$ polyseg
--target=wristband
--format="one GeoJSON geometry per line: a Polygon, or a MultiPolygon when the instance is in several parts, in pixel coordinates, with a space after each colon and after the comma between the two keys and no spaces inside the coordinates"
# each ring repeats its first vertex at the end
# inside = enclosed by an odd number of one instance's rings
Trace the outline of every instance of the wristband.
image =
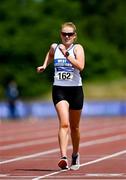
{"type": "Polygon", "coordinates": [[[71,54],[67,51],[66,50],[65,57],[67,57],[71,54]]]}

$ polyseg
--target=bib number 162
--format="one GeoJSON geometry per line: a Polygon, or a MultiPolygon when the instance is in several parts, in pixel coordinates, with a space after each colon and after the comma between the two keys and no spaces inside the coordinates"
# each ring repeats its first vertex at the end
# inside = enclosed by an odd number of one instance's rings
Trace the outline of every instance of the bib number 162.
{"type": "Polygon", "coordinates": [[[68,80],[72,79],[73,76],[72,75],[70,72],[60,72],[57,74],[57,78],[60,80],[68,80]]]}

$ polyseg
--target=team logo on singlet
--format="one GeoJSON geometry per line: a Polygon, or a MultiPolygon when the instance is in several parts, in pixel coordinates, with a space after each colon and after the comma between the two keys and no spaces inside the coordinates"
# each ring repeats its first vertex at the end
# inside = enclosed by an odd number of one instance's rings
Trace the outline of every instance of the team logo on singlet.
{"type": "Polygon", "coordinates": [[[58,80],[72,80],[73,76],[73,73],[74,69],[72,65],[68,60],[64,58],[59,58],[61,59],[56,59],[54,60],[55,72],[55,78],[58,80]]]}

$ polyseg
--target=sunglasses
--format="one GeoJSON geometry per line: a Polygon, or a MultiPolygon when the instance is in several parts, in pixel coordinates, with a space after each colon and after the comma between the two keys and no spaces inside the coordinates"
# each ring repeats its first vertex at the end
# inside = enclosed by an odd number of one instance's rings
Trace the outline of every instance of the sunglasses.
{"type": "Polygon", "coordinates": [[[69,36],[69,37],[74,35],[76,33],[74,32],[67,32],[69,33],[65,32],[61,32],[62,36],[65,36],[63,37],[68,36],[69,36]]]}

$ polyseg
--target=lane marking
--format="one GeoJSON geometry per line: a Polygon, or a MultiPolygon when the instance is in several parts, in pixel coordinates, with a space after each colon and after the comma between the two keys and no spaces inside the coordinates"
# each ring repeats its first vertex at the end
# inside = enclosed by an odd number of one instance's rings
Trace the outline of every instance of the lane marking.
{"type": "Polygon", "coordinates": [[[9,176],[9,174],[0,174],[0,177],[4,177],[9,176]]]}
{"type": "Polygon", "coordinates": [[[12,135],[13,136],[22,134],[31,133],[36,129],[33,128],[37,128],[37,130],[41,131],[45,131],[43,130],[47,131],[47,130],[52,128],[53,130],[56,124],[57,126],[56,122],[54,125],[52,118],[50,121],[49,119],[49,123],[46,121],[44,121],[45,126],[42,126],[42,124],[44,124],[39,121],[32,122],[34,121],[28,122],[29,121],[25,122],[20,122],[22,121],[18,122],[20,121],[16,122],[17,121],[13,122],[12,121],[13,125],[12,123],[10,127],[9,124],[6,124],[6,126],[3,122],[3,126],[0,126],[0,127],[2,130],[0,133],[0,137],[6,137],[8,134],[8,136],[12,135]],[[47,126],[48,124],[48,128],[47,126]],[[20,130],[19,128],[20,126],[20,130]],[[28,130],[29,128],[29,132],[28,130]]]}
{"type": "Polygon", "coordinates": [[[23,140],[21,139],[26,140],[28,139],[39,138],[37,137],[41,138],[49,136],[47,135],[53,136],[51,135],[55,135],[58,133],[54,130],[50,130],[48,133],[48,131],[44,131],[44,133],[42,133],[43,131],[42,130],[40,131],[37,130],[37,132],[33,133],[33,131],[28,131],[27,133],[23,133],[18,135],[17,134],[13,135],[8,135],[7,137],[7,135],[3,137],[0,137],[0,142],[5,142],[19,140],[23,140]]]}
{"type": "MultiPolygon", "coordinates": [[[[85,166],[92,164],[94,164],[105,160],[108,159],[119,156],[120,155],[122,155],[126,153],[126,150],[122,150],[124,151],[117,152],[113,154],[100,158],[99,158],[95,160],[84,163],[80,165],[80,167],[85,166]]],[[[50,176],[61,173],[62,172],[64,172],[62,170],[60,171],[48,174],[42,176],[38,176],[38,177],[31,179],[34,180],[38,180],[43,179],[50,176]]]]}
{"type": "Polygon", "coordinates": [[[126,135],[115,135],[117,136],[113,136],[105,138],[93,140],[86,142],[80,144],[80,147],[84,147],[98,144],[107,143],[121,140],[125,140],[126,139],[126,135]]]}
{"type": "MultiPolygon", "coordinates": [[[[120,135],[116,135],[118,136],[115,136],[104,138],[93,140],[82,143],[80,143],[80,147],[86,147],[90,146],[104,143],[113,142],[126,139],[126,135],[122,136],[120,135]]],[[[4,164],[13,162],[26,159],[33,158],[40,156],[41,156],[54,153],[59,152],[59,148],[54,148],[56,149],[48,150],[46,151],[33,154],[19,157],[3,161],[0,161],[0,164],[4,164]]],[[[70,145],[69,144],[68,149],[72,149],[72,145],[70,145]]]]}
{"type": "MultiPolygon", "coordinates": [[[[92,173],[86,174],[77,172],[76,176],[74,172],[71,177],[70,173],[68,176],[68,174],[64,175],[61,174],[60,176],[60,174],[56,176],[53,176],[53,180],[54,178],[57,179],[67,179],[65,178],[69,179],[67,178],[74,179],[81,179],[87,177],[91,177],[89,178],[94,177],[92,178],[96,177],[100,177],[98,178],[105,177],[107,178],[112,177],[110,178],[114,177],[112,178],[117,177],[115,178],[119,177],[117,178],[122,177],[120,178],[124,177],[122,178],[126,177],[126,174],[124,173],[92,173]]],[[[50,179],[52,179],[51,176],[50,179]]]]}
{"type": "Polygon", "coordinates": [[[125,150],[118,152],[104,157],[96,159],[97,160],[90,161],[86,163],[81,164],[80,167],[85,166],[99,162],[103,161],[104,160],[105,160],[116,157],[122,155],[126,153],[126,150],[125,150]]]}
{"type": "MultiPolygon", "coordinates": [[[[58,178],[62,179],[66,178],[70,178],[71,180],[71,176],[73,178],[77,178],[81,179],[87,177],[94,177],[92,178],[96,177],[98,178],[99,176],[99,178],[103,177],[110,178],[108,177],[112,178],[116,177],[114,178],[120,178],[118,177],[122,178],[126,177],[126,174],[124,173],[86,173],[88,174],[80,173],[82,174],[72,175],[73,176],[67,175],[69,174],[63,176],[63,175],[56,176],[56,180],[58,178]]],[[[10,176],[8,177],[12,178],[16,178],[14,179],[20,178],[24,178],[26,179],[31,178],[29,179],[33,178],[35,178],[31,180],[40,180],[36,178],[38,178],[38,177],[37,177],[34,175],[22,176],[24,175],[16,175],[18,176],[14,175],[11,175],[9,176],[9,174],[8,175],[6,174],[0,174],[0,177],[3,177],[10,176]]],[[[54,173],[56,174],[52,173],[54,174],[50,173],[50,174],[54,175],[59,174],[63,172],[68,171],[68,170],[60,170],[58,171],[54,173]],[[61,172],[59,171],[63,171],[61,172]]],[[[39,177],[41,180],[42,178],[40,178],[40,176],[39,177]]],[[[47,174],[46,177],[48,177],[47,174]]]]}
{"type": "MultiPolygon", "coordinates": [[[[0,147],[1,152],[3,150],[8,150],[18,148],[30,146],[43,144],[46,143],[44,144],[51,143],[57,141],[57,138],[45,138],[47,139],[32,140],[31,141],[23,142],[12,144],[1,146],[0,147]]],[[[110,133],[110,132],[113,133],[117,130],[114,129],[113,131],[113,128],[111,128],[105,129],[107,128],[97,131],[99,130],[97,130],[89,131],[85,133],[83,133],[82,132],[81,137],[91,137],[97,135],[102,135],[110,133]]]]}
{"type": "Polygon", "coordinates": [[[3,151],[7,150],[19,148],[30,146],[44,144],[51,143],[57,141],[57,138],[53,137],[54,138],[48,138],[36,140],[34,140],[26,142],[17,143],[3,146],[0,146],[0,150],[2,151],[5,150],[3,151]]]}
{"type": "Polygon", "coordinates": [[[90,173],[88,174],[83,175],[86,177],[126,177],[126,174],[124,173],[91,173],[93,174],[90,173]]]}
{"type": "Polygon", "coordinates": [[[27,176],[20,175],[22,176],[18,175],[17,176],[15,175],[8,175],[4,174],[6,175],[0,176],[1,177],[5,177],[9,176],[11,180],[13,178],[16,180],[20,178],[23,178],[23,180],[27,180],[27,178],[31,178],[29,179],[34,178],[37,176],[33,175],[27,175],[29,176],[25,175],[27,176]]]}
{"type": "Polygon", "coordinates": [[[34,158],[40,156],[54,153],[59,151],[59,148],[55,148],[57,149],[54,149],[46,151],[33,154],[19,157],[18,158],[8,159],[10,160],[1,161],[0,164],[4,164],[14,162],[21,160],[32,158],[34,158]]]}
{"type": "MultiPolygon", "coordinates": [[[[42,135],[42,131],[40,131],[42,130],[38,131],[33,134],[32,131],[25,133],[19,134],[19,135],[15,137],[15,135],[11,135],[7,136],[7,135],[2,137],[1,139],[0,137],[0,142],[10,141],[13,140],[11,141],[16,140],[18,140],[23,138],[27,139],[31,138],[30,139],[38,137],[43,137],[46,135],[45,134],[44,132],[44,136],[42,135]],[[16,138],[17,137],[19,138],[16,138]]],[[[114,132],[113,133],[120,129],[121,129],[125,130],[126,126],[124,124],[123,126],[119,124],[118,126],[114,127],[106,127],[102,129],[99,129],[99,128],[96,130],[90,129],[92,130],[84,131],[86,132],[82,134],[89,135],[89,137],[92,133],[90,132],[92,132],[97,135],[101,133],[105,133],[106,134],[108,132],[112,132],[110,133],[114,132]]],[[[50,129],[49,134],[51,133],[53,135],[54,132],[56,135],[55,130],[51,130],[50,129]]],[[[48,132],[47,134],[48,131],[45,131],[47,136],[48,132]]]]}
{"type": "Polygon", "coordinates": [[[46,174],[46,175],[33,178],[32,180],[37,180],[45,178],[51,176],[64,172],[69,170],[70,169],[66,170],[61,170],[48,174],[46,174]]]}

